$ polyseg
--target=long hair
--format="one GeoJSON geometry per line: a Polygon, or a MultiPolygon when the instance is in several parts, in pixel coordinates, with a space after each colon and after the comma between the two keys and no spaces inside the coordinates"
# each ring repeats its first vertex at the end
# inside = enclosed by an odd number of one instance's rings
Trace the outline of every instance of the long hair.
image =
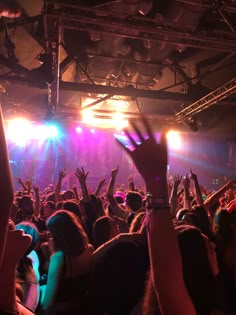
{"type": "Polygon", "coordinates": [[[88,247],[88,239],[86,234],[76,215],[68,211],[64,210],[59,210],[49,217],[46,224],[49,231],[53,239],[54,243],[55,249],[63,251],[67,255],[78,255],[82,254],[84,250],[88,247]]]}

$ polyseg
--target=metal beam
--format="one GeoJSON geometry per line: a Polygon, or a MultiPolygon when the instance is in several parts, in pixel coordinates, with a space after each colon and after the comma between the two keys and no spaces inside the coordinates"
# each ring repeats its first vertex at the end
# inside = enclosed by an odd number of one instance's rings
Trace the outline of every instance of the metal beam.
{"type": "Polygon", "coordinates": [[[235,93],[236,91],[236,77],[234,77],[234,78],[212,92],[205,96],[199,100],[188,106],[176,114],[176,122],[180,122],[210,107],[231,95],[235,93]]]}
{"type": "Polygon", "coordinates": [[[187,31],[178,30],[175,25],[158,24],[154,19],[142,18],[134,16],[131,19],[128,15],[124,17],[119,12],[112,12],[89,8],[89,7],[74,6],[66,4],[58,3],[52,8],[51,1],[47,2],[48,7],[47,14],[48,21],[50,20],[55,23],[58,21],[60,26],[64,28],[81,30],[91,32],[106,34],[112,36],[135,39],[156,41],[157,42],[163,42],[172,45],[178,45],[180,44],[184,46],[212,50],[236,52],[236,34],[229,32],[225,32],[224,36],[216,34],[198,33],[192,33],[191,30],[187,31]]]}
{"type": "MultiPolygon", "coordinates": [[[[60,91],[75,91],[84,93],[105,94],[115,95],[122,96],[129,96],[133,98],[143,98],[161,100],[183,101],[190,102],[194,102],[197,97],[187,94],[172,92],[154,90],[150,90],[138,89],[130,86],[122,88],[116,87],[106,86],[94,84],[71,82],[60,81],[60,91]]],[[[42,84],[39,84],[39,86],[33,84],[32,81],[26,78],[18,76],[4,75],[0,75],[0,82],[9,82],[13,83],[42,89],[46,89],[48,86],[42,87],[42,84]]],[[[220,102],[225,105],[235,104],[235,100],[227,100],[227,101],[220,102]]]]}
{"type": "Polygon", "coordinates": [[[216,2],[211,0],[203,0],[205,1],[199,0],[175,0],[178,2],[193,6],[197,6],[202,8],[211,9],[215,9],[217,5],[218,10],[220,7],[220,10],[233,13],[236,13],[236,5],[235,1],[229,0],[224,0],[220,5],[220,2],[216,2]],[[216,5],[213,4],[216,3],[216,5]]]}

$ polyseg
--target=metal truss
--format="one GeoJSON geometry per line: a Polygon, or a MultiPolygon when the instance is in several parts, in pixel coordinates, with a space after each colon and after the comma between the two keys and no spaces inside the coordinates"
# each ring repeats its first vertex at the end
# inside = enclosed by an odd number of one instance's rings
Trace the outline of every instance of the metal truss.
{"type": "Polygon", "coordinates": [[[61,3],[57,3],[50,1],[46,1],[46,17],[49,24],[59,24],[60,27],[85,31],[132,39],[149,40],[159,42],[163,42],[172,45],[183,45],[187,47],[193,47],[202,49],[223,51],[236,52],[236,35],[231,32],[224,32],[224,34],[211,34],[204,32],[192,33],[191,30],[185,31],[178,30],[175,25],[168,23],[162,24],[153,19],[143,17],[129,16],[130,15],[124,16],[124,13],[104,11],[94,8],[71,5],[61,3]]]}
{"type": "Polygon", "coordinates": [[[234,78],[215,90],[204,97],[188,106],[179,112],[175,115],[177,123],[187,119],[188,118],[190,118],[196,114],[210,107],[231,95],[235,93],[236,91],[236,77],[234,77],[234,78]]]}
{"type": "Polygon", "coordinates": [[[231,12],[232,13],[236,13],[236,1],[234,0],[220,0],[216,1],[210,0],[177,0],[175,1],[194,6],[197,6],[208,9],[219,9],[223,11],[231,12]]]}
{"type": "Polygon", "coordinates": [[[58,111],[59,95],[60,73],[60,49],[59,45],[60,41],[60,33],[59,20],[54,19],[50,19],[47,14],[48,7],[46,5],[44,15],[43,14],[44,19],[45,45],[45,51],[47,55],[51,57],[51,68],[52,72],[53,80],[52,82],[47,82],[48,88],[48,109],[53,116],[53,113],[58,111]]]}

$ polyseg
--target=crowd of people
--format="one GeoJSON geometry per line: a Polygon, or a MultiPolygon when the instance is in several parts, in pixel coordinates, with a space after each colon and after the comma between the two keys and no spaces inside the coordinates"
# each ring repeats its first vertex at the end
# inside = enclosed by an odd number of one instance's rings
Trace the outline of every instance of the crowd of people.
{"type": "MultiPolygon", "coordinates": [[[[89,192],[86,183],[89,172],[81,167],[74,170],[79,184],[66,191],[61,191],[62,183],[66,173],[61,169],[55,188],[51,185],[43,192],[29,180],[18,179],[21,189],[14,191],[1,110],[0,111],[0,174],[1,178],[0,197],[0,314],[42,314],[141,315],[236,315],[236,253],[235,249],[236,233],[236,182],[232,180],[215,192],[208,191],[199,184],[197,176],[191,169],[185,177],[177,175],[172,183],[168,182],[166,177],[168,156],[165,135],[163,134],[159,144],[155,141],[151,128],[144,117],[140,117],[143,129],[132,122],[130,126],[136,135],[132,136],[130,131],[126,130],[125,134],[134,148],[131,150],[119,143],[120,147],[129,155],[145,182],[145,191],[139,191],[130,176],[127,181],[127,189],[117,189],[116,180],[119,168],[111,170],[110,182],[106,184],[102,178],[95,192],[89,192]]],[[[20,13],[18,9],[7,6],[7,2],[0,2],[0,11],[2,16],[17,17],[20,13]]]]}
{"type": "Polygon", "coordinates": [[[61,188],[66,174],[64,170],[59,171],[57,185],[50,185],[41,192],[31,181],[18,178],[19,187],[18,191],[14,191],[4,131],[3,120],[1,116],[0,141],[2,152],[0,158],[1,180],[0,198],[1,202],[0,257],[0,314],[84,314],[109,315],[113,314],[192,315],[236,314],[236,258],[234,244],[236,237],[236,182],[232,180],[215,192],[209,191],[199,184],[197,175],[190,170],[186,176],[177,175],[170,183],[167,179],[167,149],[164,134],[160,143],[156,142],[149,125],[143,116],[140,119],[143,125],[142,131],[133,122],[130,127],[136,134],[135,139],[127,129],[125,133],[134,148],[131,150],[118,143],[130,156],[145,182],[146,189],[142,191],[136,188],[131,176],[127,177],[127,188],[117,186],[116,179],[120,167],[112,168],[109,183],[102,178],[93,194],[89,191],[86,183],[89,173],[81,167],[74,170],[79,183],[64,192],[61,188]]]}

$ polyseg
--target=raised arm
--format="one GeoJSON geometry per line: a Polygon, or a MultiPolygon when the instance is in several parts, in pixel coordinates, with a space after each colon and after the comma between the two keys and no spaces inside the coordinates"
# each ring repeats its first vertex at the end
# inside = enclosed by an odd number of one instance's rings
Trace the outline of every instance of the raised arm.
{"type": "Polygon", "coordinates": [[[172,217],[175,217],[176,213],[178,209],[177,210],[178,203],[177,205],[178,195],[178,188],[182,180],[182,176],[178,175],[174,177],[174,181],[172,190],[170,198],[170,206],[172,217]]]}
{"type": "Polygon", "coordinates": [[[34,215],[37,217],[41,216],[40,215],[40,202],[39,191],[39,187],[36,185],[33,186],[34,194],[34,215]]]}
{"type": "Polygon", "coordinates": [[[104,178],[100,180],[97,187],[95,191],[95,195],[98,196],[100,195],[102,187],[104,186],[106,179],[104,178]]]}
{"type": "Polygon", "coordinates": [[[1,104],[0,107],[0,146],[1,150],[0,157],[0,183],[1,181],[0,188],[0,222],[1,226],[0,231],[0,267],[2,261],[4,250],[6,239],[6,235],[8,228],[8,221],[10,217],[11,209],[13,203],[14,197],[14,191],[12,177],[11,168],[10,168],[8,152],[5,136],[3,118],[1,104]]]}
{"type": "Polygon", "coordinates": [[[207,209],[212,206],[216,204],[221,196],[228,190],[235,187],[236,186],[236,182],[232,180],[230,181],[224,185],[217,191],[212,195],[205,200],[204,204],[207,208],[207,209]]]}
{"type": "Polygon", "coordinates": [[[18,185],[19,183],[23,189],[23,191],[28,191],[28,188],[22,179],[23,178],[17,178],[18,185]]]}
{"type": "Polygon", "coordinates": [[[190,170],[190,178],[193,180],[195,188],[195,193],[196,201],[198,206],[204,206],[204,202],[202,196],[202,194],[198,180],[198,179],[197,175],[193,173],[191,169],[190,170]]]}
{"type": "Polygon", "coordinates": [[[88,171],[86,174],[82,166],[81,168],[77,168],[75,174],[79,181],[79,183],[81,187],[82,194],[84,202],[88,203],[89,202],[91,201],[87,187],[86,180],[89,173],[88,171]]]}
{"type": "Polygon", "coordinates": [[[187,208],[190,212],[192,208],[191,204],[190,195],[190,180],[187,174],[186,176],[182,181],[184,189],[184,205],[183,205],[186,210],[187,208]]]}
{"type": "Polygon", "coordinates": [[[116,200],[114,196],[114,190],[116,178],[117,175],[119,170],[119,166],[117,166],[117,168],[111,170],[111,175],[108,187],[107,194],[107,200],[108,200],[113,214],[118,217],[123,219],[126,220],[128,216],[128,212],[124,210],[119,205],[116,200]]]}
{"type": "Polygon", "coordinates": [[[133,160],[137,169],[144,179],[149,196],[151,196],[149,200],[149,206],[152,209],[148,216],[148,230],[147,228],[152,278],[153,284],[157,298],[163,315],[195,315],[196,313],[191,300],[185,287],[182,268],[182,262],[179,247],[171,216],[168,200],[168,191],[166,174],[167,168],[167,148],[165,139],[162,135],[161,144],[157,144],[150,128],[145,119],[142,120],[148,135],[148,139],[144,137],[136,125],[133,122],[132,125],[139,139],[138,144],[127,130],[125,132],[135,150],[131,151],[122,144],[123,149],[128,153],[133,160]]]}
{"type": "Polygon", "coordinates": [[[60,200],[61,202],[60,192],[61,194],[61,187],[63,178],[67,175],[66,174],[64,170],[60,170],[62,171],[59,171],[59,174],[57,183],[55,189],[55,201],[57,204],[60,200]]]}
{"type": "Polygon", "coordinates": [[[134,177],[130,176],[129,175],[128,182],[129,191],[135,191],[135,187],[134,183],[133,178],[134,177]]]}

